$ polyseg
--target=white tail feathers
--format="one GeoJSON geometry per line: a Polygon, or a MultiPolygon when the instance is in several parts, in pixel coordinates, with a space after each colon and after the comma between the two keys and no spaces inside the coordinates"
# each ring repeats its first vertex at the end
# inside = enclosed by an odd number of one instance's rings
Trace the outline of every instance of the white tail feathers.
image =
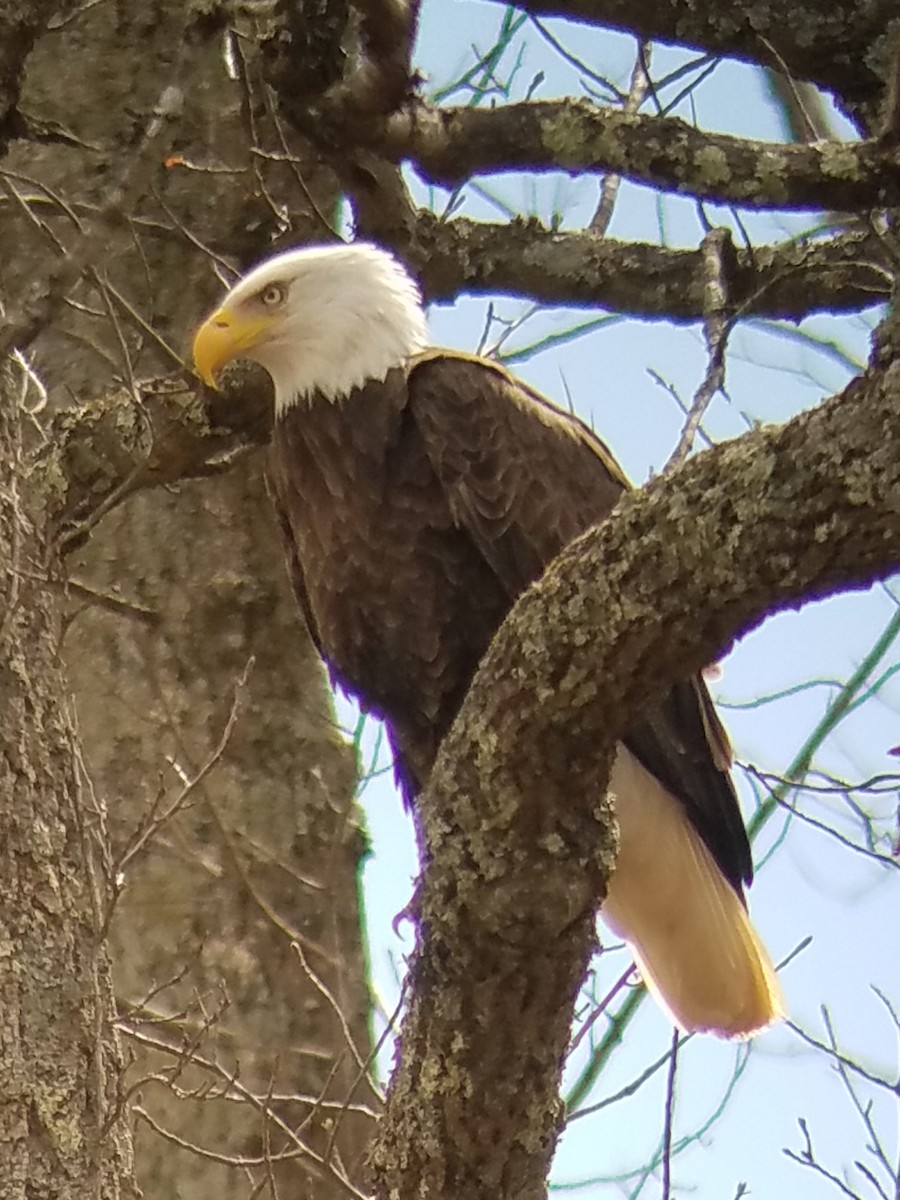
{"type": "Polygon", "coordinates": [[[602,914],[611,929],[629,943],[644,981],[658,1002],[683,1031],[708,1031],[726,1038],[748,1038],[784,1015],[783,1001],[771,960],[751,924],[743,904],[673,796],[621,745],[612,772],[610,790],[615,798],[621,845],[602,914]]]}

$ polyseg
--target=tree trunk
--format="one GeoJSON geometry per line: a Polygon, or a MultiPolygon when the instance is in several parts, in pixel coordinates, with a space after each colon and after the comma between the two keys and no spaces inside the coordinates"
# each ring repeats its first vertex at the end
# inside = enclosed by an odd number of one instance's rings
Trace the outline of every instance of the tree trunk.
{"type": "Polygon", "coordinates": [[[85,788],[79,762],[68,687],[58,654],[62,626],[60,572],[44,536],[41,506],[34,503],[25,467],[21,378],[12,362],[0,370],[0,552],[4,597],[0,630],[0,948],[0,1177],[5,1198],[36,1196],[66,1200],[91,1195],[110,1200],[131,1194],[131,1143],[120,1104],[121,1054],[113,1028],[114,1008],[108,961],[102,931],[109,898],[102,863],[106,820],[102,799],[85,788]]]}
{"type": "MultiPolygon", "coordinates": [[[[251,1159],[263,1156],[267,1136],[272,1154],[298,1149],[255,1104],[220,1097],[231,1073],[301,1134],[301,1143],[322,1154],[329,1143],[334,1113],[300,1101],[267,1104],[267,1090],[341,1103],[361,1073],[356,1059],[369,1053],[368,996],[360,948],[357,873],[364,846],[353,804],[354,762],[335,730],[321,671],[288,589],[256,456],[222,479],[187,486],[177,495],[146,493],[105,520],[73,574],[153,615],[152,619],[129,618],[99,605],[84,606],[69,628],[65,652],[78,686],[79,714],[89,768],[98,790],[109,796],[115,861],[138,849],[122,869],[123,889],[111,931],[118,990],[140,1052],[130,1074],[134,1084],[154,1072],[159,1078],[140,1086],[137,1146],[145,1195],[247,1194],[244,1173],[169,1146],[152,1132],[149,1121],[217,1153],[251,1159]],[[180,810],[141,848],[136,843],[150,822],[185,795],[180,810]],[[225,1072],[188,1068],[181,1058],[186,1046],[225,1072]],[[331,1001],[317,988],[313,975],[323,982],[351,1033],[352,1051],[331,1001]],[[172,1048],[152,1054],[146,1039],[172,1048]]],[[[334,1145],[344,1163],[357,1164],[368,1133],[368,1119],[349,1113],[342,1118],[334,1145]]],[[[320,1174],[313,1161],[300,1156],[275,1173],[288,1181],[320,1174]]],[[[362,1079],[355,1099],[372,1104],[372,1094],[362,1079]]],[[[333,1194],[320,1179],[315,1194],[333,1194]]]]}

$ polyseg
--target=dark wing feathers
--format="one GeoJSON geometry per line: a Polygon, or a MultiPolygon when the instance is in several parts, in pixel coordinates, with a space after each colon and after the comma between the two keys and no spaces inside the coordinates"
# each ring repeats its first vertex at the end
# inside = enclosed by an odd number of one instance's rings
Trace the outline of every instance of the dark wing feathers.
{"type": "Polygon", "coordinates": [[[291,519],[271,478],[267,472],[266,479],[267,490],[273,506],[286,559],[289,580],[299,607],[304,618],[312,641],[320,656],[324,653],[323,646],[307,590],[302,566],[299,559],[291,519]]]}
{"type": "MultiPolygon", "coordinates": [[[[628,483],[607,447],[583,422],[549,404],[496,366],[461,356],[431,352],[412,362],[409,375],[410,407],[456,522],[467,530],[513,601],[570,541],[609,514],[628,483]]],[[[752,878],[752,859],[728,768],[731,748],[700,677],[676,687],[636,725],[624,741],[640,760],[681,802],[728,879],[737,890],[752,878]]]]}
{"type": "Polygon", "coordinates": [[[539,575],[564,546],[611,511],[627,482],[608,450],[581,421],[553,407],[495,366],[482,361],[432,354],[422,357],[410,372],[410,402],[428,454],[457,522],[466,528],[513,600],[539,575]]]}

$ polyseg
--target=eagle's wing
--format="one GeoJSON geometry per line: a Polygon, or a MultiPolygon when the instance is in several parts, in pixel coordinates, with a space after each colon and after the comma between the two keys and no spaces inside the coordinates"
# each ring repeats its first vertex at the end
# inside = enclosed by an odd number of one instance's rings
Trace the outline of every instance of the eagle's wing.
{"type": "Polygon", "coordinates": [[[266,473],[266,487],[274,510],[277,526],[285,556],[289,580],[299,607],[306,623],[310,638],[320,657],[324,657],[323,646],[308,594],[303,570],[298,554],[290,516],[280,497],[278,489],[269,474],[266,473]]]}
{"type": "MultiPolygon", "coordinates": [[[[710,1030],[728,1037],[745,1037],[771,1023],[784,1009],[771,962],[744,910],[742,882],[752,877],[750,850],[728,769],[731,751],[700,677],[674,687],[665,699],[643,715],[618,749],[609,784],[616,800],[621,846],[603,909],[606,920],[629,943],[648,986],[683,1030],[710,1030]]],[[[412,365],[409,376],[409,411],[418,428],[455,520],[466,529],[513,601],[568,542],[609,513],[628,484],[607,448],[581,421],[561,411],[491,364],[433,352],[412,365]]]]}
{"type": "MultiPolygon", "coordinates": [[[[414,362],[409,377],[410,406],[456,521],[466,528],[514,600],[566,545],[609,514],[629,483],[605,444],[578,418],[557,408],[495,365],[474,358],[432,352],[414,362]]],[[[725,876],[737,890],[752,878],[752,865],[745,830],[728,772],[731,748],[700,677],[676,686],[661,703],[645,713],[624,741],[645,767],[679,799],[725,876]]]]}
{"type": "MultiPolygon", "coordinates": [[[[409,403],[455,518],[470,534],[514,600],[570,541],[608,515],[629,483],[607,446],[581,421],[527,388],[500,368],[482,360],[432,353],[415,362],[409,377],[409,403]]],[[[730,777],[731,750],[701,677],[676,686],[664,700],[646,713],[624,741],[648,770],[679,799],[727,879],[737,889],[752,878],[750,851],[730,777]]]]}
{"type": "Polygon", "coordinates": [[[513,600],[571,540],[609,514],[628,483],[608,448],[584,423],[523,386],[502,369],[484,360],[431,352],[414,361],[409,378],[409,404],[456,521],[467,529],[513,600]]]}

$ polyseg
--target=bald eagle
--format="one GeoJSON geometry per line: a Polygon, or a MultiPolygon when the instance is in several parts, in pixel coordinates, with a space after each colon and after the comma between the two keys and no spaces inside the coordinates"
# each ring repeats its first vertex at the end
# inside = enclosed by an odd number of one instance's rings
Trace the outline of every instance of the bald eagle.
{"type": "MultiPolygon", "coordinates": [[[[572,539],[607,516],[628,484],[607,447],[576,417],[559,409],[492,362],[430,347],[418,287],[392,255],[359,243],[303,248],[276,256],[242,278],[196,332],[193,354],[199,375],[213,387],[218,369],[237,356],[257,361],[274,382],[276,418],[267,465],[268,479],[288,555],[291,580],[310,632],[335,682],[386,722],[399,785],[409,803],[424,788],[438,749],[468,689],[482,655],[516,598],[572,539]]],[[[700,677],[681,683],[637,722],[617,751],[611,782],[620,830],[620,849],[602,913],[608,925],[629,943],[645,982],[678,1026],[728,1037],[748,1037],[782,1015],[782,1001],[772,965],[747,916],[742,886],[753,878],[749,845],[729,773],[731,748],[700,677]]]]}

